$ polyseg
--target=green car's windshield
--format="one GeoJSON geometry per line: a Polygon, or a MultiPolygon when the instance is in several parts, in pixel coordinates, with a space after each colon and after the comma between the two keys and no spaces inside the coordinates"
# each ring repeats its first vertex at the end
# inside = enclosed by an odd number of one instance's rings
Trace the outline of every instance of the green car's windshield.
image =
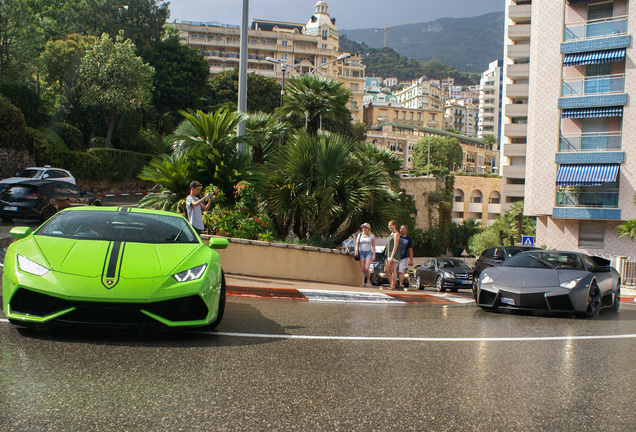
{"type": "Polygon", "coordinates": [[[70,211],[58,213],[50,219],[37,231],[36,235],[75,239],[134,242],[145,243],[198,243],[198,239],[187,221],[180,217],[158,214],[123,211],[70,211]]]}

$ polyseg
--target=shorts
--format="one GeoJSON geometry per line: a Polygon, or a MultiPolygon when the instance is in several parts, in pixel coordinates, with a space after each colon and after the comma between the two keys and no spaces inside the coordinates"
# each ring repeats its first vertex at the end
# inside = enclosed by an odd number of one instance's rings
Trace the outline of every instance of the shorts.
{"type": "Polygon", "coordinates": [[[360,259],[373,258],[374,252],[371,250],[367,251],[359,251],[359,255],[360,259]]]}
{"type": "Polygon", "coordinates": [[[404,274],[407,272],[408,268],[409,259],[408,257],[400,260],[398,264],[398,273],[400,273],[404,274]]]}

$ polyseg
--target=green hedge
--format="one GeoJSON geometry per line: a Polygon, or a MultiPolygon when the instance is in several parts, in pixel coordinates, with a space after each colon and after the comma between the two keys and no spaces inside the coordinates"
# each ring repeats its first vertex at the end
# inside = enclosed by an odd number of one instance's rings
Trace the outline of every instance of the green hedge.
{"type": "Polygon", "coordinates": [[[136,178],[144,166],[148,164],[155,155],[134,152],[115,149],[97,148],[93,148],[88,150],[88,154],[92,155],[98,158],[100,162],[101,178],[109,178],[115,180],[126,180],[136,178]]]}
{"type": "Polygon", "coordinates": [[[17,107],[10,103],[7,99],[0,95],[0,147],[25,150],[27,146],[26,131],[26,123],[23,114],[17,107]]]}

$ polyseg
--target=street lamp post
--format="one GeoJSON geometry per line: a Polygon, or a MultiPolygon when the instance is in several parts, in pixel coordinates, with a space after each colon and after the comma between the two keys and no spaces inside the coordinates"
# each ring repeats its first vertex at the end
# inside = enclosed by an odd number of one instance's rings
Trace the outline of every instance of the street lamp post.
{"type": "Polygon", "coordinates": [[[313,68],[309,73],[309,74],[313,74],[318,69],[322,67],[336,62],[351,57],[351,54],[347,53],[344,53],[333,60],[328,62],[323,63],[313,68]]]}

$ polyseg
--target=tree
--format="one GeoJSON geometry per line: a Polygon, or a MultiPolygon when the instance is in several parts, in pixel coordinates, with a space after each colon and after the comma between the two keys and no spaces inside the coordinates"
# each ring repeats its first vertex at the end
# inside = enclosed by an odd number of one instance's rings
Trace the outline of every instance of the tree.
{"type": "MultiPolygon", "coordinates": [[[[255,73],[249,73],[247,76],[247,107],[248,113],[261,112],[272,113],[280,104],[280,85],[275,79],[266,77],[255,73]]],[[[205,96],[204,101],[207,111],[214,111],[223,108],[233,111],[237,111],[238,77],[238,68],[216,74],[210,80],[205,96]]]]}
{"type": "Polygon", "coordinates": [[[487,149],[495,151],[498,149],[498,140],[496,136],[491,134],[486,134],[488,135],[483,136],[483,141],[486,146],[487,149]]]}
{"type": "MultiPolygon", "coordinates": [[[[626,221],[624,224],[622,224],[616,227],[619,233],[619,237],[628,237],[632,239],[632,240],[636,240],[636,219],[626,221]]],[[[634,195],[634,203],[636,206],[636,195],[634,195]]]]}
{"type": "Polygon", "coordinates": [[[147,105],[151,98],[153,69],[134,53],[134,44],[128,39],[124,40],[123,33],[119,33],[114,43],[108,34],[103,34],[93,47],[87,50],[85,55],[81,62],[80,71],[85,86],[82,96],[83,102],[88,104],[93,103],[99,106],[108,128],[105,146],[110,148],[114,126],[118,114],[128,109],[138,109],[147,105]]]}
{"type": "Polygon", "coordinates": [[[87,49],[95,45],[97,39],[92,36],[83,36],[76,34],[70,34],[65,39],[55,40],[51,40],[46,43],[45,49],[40,56],[39,61],[41,67],[43,79],[46,81],[52,91],[59,94],[62,100],[60,102],[78,108],[80,105],[80,96],[79,92],[80,78],[80,66],[87,49]]]}
{"type": "Polygon", "coordinates": [[[178,110],[193,109],[199,108],[200,95],[204,93],[207,87],[209,72],[209,65],[203,56],[188,46],[181,44],[177,38],[169,38],[155,44],[155,49],[149,58],[149,63],[155,70],[153,81],[153,101],[158,117],[158,130],[164,133],[164,116],[170,113],[176,114],[178,110]]]}
{"type": "Polygon", "coordinates": [[[30,79],[34,71],[33,67],[39,51],[42,49],[44,41],[37,17],[28,5],[26,0],[0,0],[0,82],[24,82],[30,79]]]}
{"type": "Polygon", "coordinates": [[[330,78],[317,75],[305,74],[298,76],[293,76],[288,79],[285,86],[284,107],[280,109],[283,115],[306,121],[308,135],[315,135],[320,128],[321,121],[330,120],[346,119],[350,122],[350,112],[347,105],[351,93],[341,83],[330,78]]]}
{"type": "Polygon", "coordinates": [[[370,149],[368,144],[355,144],[341,136],[324,132],[312,135],[300,130],[259,169],[258,191],[265,209],[273,221],[280,236],[285,238],[291,230],[300,240],[315,237],[332,239],[334,244],[338,244],[356,231],[362,222],[369,221],[373,224],[384,224],[394,217],[398,194],[392,186],[396,174],[387,175],[384,164],[374,156],[379,155],[378,149],[370,149]]]}
{"type": "Polygon", "coordinates": [[[416,143],[413,148],[412,159],[412,165],[414,169],[419,171],[426,170],[426,166],[429,161],[429,144],[430,146],[430,165],[442,169],[444,168],[451,172],[453,172],[461,168],[463,157],[463,152],[460,144],[455,138],[445,137],[426,137],[416,143]]]}

